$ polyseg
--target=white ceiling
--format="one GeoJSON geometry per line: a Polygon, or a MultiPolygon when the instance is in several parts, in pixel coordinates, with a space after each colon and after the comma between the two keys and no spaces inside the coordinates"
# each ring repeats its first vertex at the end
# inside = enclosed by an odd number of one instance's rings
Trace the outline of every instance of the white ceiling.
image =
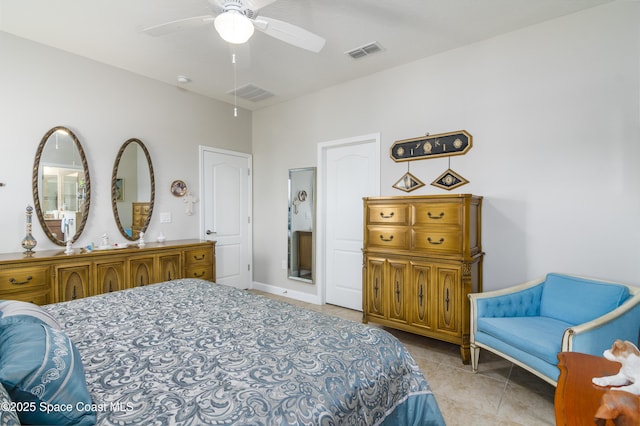
{"type": "Polygon", "coordinates": [[[220,100],[233,103],[234,96],[227,94],[235,88],[251,83],[276,95],[259,103],[237,99],[238,105],[253,110],[379,71],[608,2],[614,0],[277,0],[260,10],[259,14],[293,23],[327,39],[324,50],[317,54],[288,45],[257,31],[247,44],[234,47],[221,40],[212,25],[156,37],[140,32],[144,28],[179,19],[213,13],[207,0],[0,0],[0,30],[161,81],[220,100]],[[384,48],[381,53],[354,60],[344,52],[375,41],[384,48]],[[192,81],[185,85],[177,82],[177,75],[187,75],[192,81]],[[237,63],[235,77],[231,57],[232,52],[236,54],[237,63]]]}

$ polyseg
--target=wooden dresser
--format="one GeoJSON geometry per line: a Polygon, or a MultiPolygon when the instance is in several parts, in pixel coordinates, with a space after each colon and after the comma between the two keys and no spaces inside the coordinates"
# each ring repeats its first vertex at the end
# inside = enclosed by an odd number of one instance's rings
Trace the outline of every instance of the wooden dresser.
{"type": "Polygon", "coordinates": [[[78,253],[80,249],[74,249],[78,254],[66,255],[63,250],[36,251],[32,256],[27,256],[22,253],[10,253],[0,254],[0,300],[10,299],[26,301],[42,305],[75,299],[178,278],[199,278],[215,282],[215,243],[210,241],[190,240],[181,240],[162,243],[148,243],[141,249],[133,242],[127,248],[78,253]]]}
{"type": "Polygon", "coordinates": [[[467,294],[482,291],[482,266],[483,254],[481,244],[481,211],[482,197],[466,194],[452,195],[386,197],[369,197],[364,200],[363,322],[375,322],[390,327],[441,340],[459,344],[463,363],[468,364],[470,360],[470,308],[467,294]]]}

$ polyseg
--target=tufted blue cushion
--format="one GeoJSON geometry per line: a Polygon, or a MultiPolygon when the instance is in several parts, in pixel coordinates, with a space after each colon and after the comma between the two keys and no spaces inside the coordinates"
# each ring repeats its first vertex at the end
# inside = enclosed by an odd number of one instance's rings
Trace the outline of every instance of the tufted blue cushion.
{"type": "Polygon", "coordinates": [[[0,300],[0,320],[2,323],[19,322],[27,322],[44,323],[55,329],[62,329],[56,320],[56,319],[37,305],[27,302],[12,300],[0,300]]]}
{"type": "Polygon", "coordinates": [[[558,274],[548,274],[545,281],[541,301],[540,315],[550,317],[576,325],[590,321],[615,309],[630,297],[628,288],[624,285],[605,283],[592,280],[558,274]]]}
{"type": "Polygon", "coordinates": [[[531,316],[538,316],[540,313],[540,301],[543,285],[539,285],[520,291],[490,298],[484,298],[477,299],[478,317],[508,317],[531,316]]]}
{"type": "Polygon", "coordinates": [[[54,425],[58,424],[73,425],[95,425],[96,417],[91,408],[91,400],[87,387],[81,357],[75,346],[63,331],[54,329],[45,324],[25,322],[16,322],[0,325],[0,381],[14,402],[32,403],[30,407],[17,413],[22,423],[54,425]],[[46,407],[71,407],[68,409],[46,413],[46,407]]]}
{"type": "Polygon", "coordinates": [[[0,426],[20,426],[20,422],[17,414],[10,404],[12,402],[5,388],[0,383],[0,426]]]}

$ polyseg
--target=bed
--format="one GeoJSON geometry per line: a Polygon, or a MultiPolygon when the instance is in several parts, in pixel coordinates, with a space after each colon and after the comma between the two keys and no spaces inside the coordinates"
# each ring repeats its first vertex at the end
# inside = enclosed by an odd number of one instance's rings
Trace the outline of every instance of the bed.
{"type": "MultiPolygon", "coordinates": [[[[47,411],[68,423],[108,425],[142,424],[219,425],[279,425],[284,424],[333,425],[444,425],[443,419],[433,394],[413,358],[397,339],[382,329],[308,310],[245,291],[196,279],[181,279],[42,307],[31,328],[48,331],[52,347],[59,345],[68,368],[83,370],[82,379],[62,391],[48,388],[42,392],[58,393],[47,402],[16,407],[14,381],[8,384],[2,379],[15,408],[28,409],[41,405],[47,411]],[[61,395],[75,402],[70,412],[65,412],[61,395]],[[73,343],[63,348],[60,334],[66,336],[73,343]]],[[[0,316],[0,329],[20,323],[25,316],[0,316]]],[[[74,378],[58,372],[58,381],[73,382],[74,378]]],[[[0,352],[11,342],[0,336],[0,352]]],[[[43,394],[37,402],[48,398],[43,394]]]]}

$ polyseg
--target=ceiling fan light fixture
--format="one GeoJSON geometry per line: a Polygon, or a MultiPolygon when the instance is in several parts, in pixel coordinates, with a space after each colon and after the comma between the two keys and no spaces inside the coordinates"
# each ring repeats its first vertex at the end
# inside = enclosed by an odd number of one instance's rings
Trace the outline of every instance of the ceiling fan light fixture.
{"type": "Polygon", "coordinates": [[[252,22],[240,12],[236,10],[229,10],[215,17],[214,25],[217,31],[223,40],[233,44],[241,44],[247,42],[254,32],[254,27],[252,22]]]}

